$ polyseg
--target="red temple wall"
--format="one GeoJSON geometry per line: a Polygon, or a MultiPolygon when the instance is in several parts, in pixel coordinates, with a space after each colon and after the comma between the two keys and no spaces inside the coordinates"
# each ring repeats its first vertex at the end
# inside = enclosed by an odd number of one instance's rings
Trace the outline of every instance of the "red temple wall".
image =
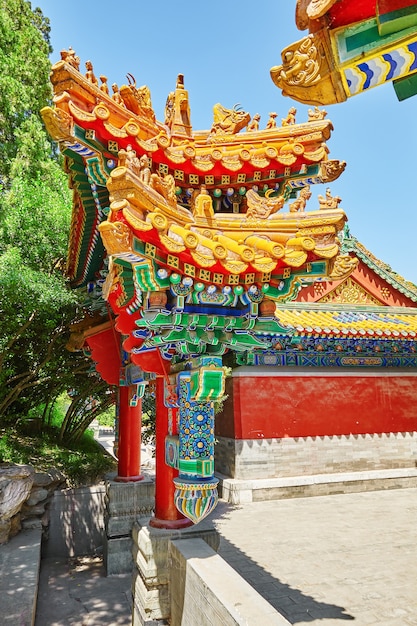
{"type": "Polygon", "coordinates": [[[275,371],[270,374],[260,373],[256,375],[236,375],[228,381],[226,392],[228,396],[223,411],[216,419],[216,432],[218,436],[240,439],[259,439],[376,433],[403,432],[417,431],[417,374],[386,373],[374,372],[329,374],[298,372],[283,375],[275,371]]]}

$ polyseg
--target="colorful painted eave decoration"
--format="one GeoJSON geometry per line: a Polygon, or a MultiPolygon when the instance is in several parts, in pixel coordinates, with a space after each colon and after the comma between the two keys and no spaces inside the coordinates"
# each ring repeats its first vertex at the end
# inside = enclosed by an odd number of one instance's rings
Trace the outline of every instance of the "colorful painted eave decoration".
{"type": "Polygon", "coordinates": [[[417,93],[417,3],[410,0],[361,0],[353,2],[349,0],[297,0],[296,23],[301,30],[309,29],[310,33],[301,40],[282,50],[282,65],[271,68],[271,78],[284,94],[303,103],[318,105],[338,103],[378,85],[393,81],[398,98],[402,100],[417,93]]]}
{"type": "Polygon", "coordinates": [[[139,340],[132,351],[137,354],[147,350],[158,348],[162,349],[164,353],[174,355],[197,355],[201,354],[222,355],[228,350],[239,351],[270,348],[275,341],[275,337],[290,332],[273,317],[258,317],[253,309],[244,316],[203,313],[181,313],[164,310],[148,310],[143,312],[143,317],[136,320],[137,329],[132,331],[132,335],[139,340]]]}
{"type": "Polygon", "coordinates": [[[394,368],[398,373],[398,369],[417,368],[416,342],[398,339],[381,341],[369,338],[361,341],[360,343],[353,339],[325,339],[309,337],[297,343],[288,341],[279,342],[280,350],[256,351],[235,354],[235,365],[278,367],[277,374],[279,376],[279,368],[318,368],[317,374],[325,368],[330,368],[337,375],[341,374],[341,369],[352,368],[359,370],[363,368],[382,369],[394,368]]]}
{"type": "Polygon", "coordinates": [[[338,368],[417,368],[417,311],[400,307],[378,307],[334,305],[307,305],[303,303],[288,303],[277,307],[276,316],[280,324],[286,329],[286,333],[280,336],[276,335],[269,349],[250,351],[235,354],[235,365],[251,365],[277,367],[338,368]]]}
{"type": "Polygon", "coordinates": [[[102,266],[105,255],[105,249],[97,227],[105,218],[105,214],[100,206],[108,204],[108,191],[104,188],[100,192],[95,191],[96,199],[92,196],[91,191],[83,191],[80,195],[79,190],[74,190],[74,201],[68,251],[66,272],[71,282],[72,287],[81,287],[94,280],[98,271],[102,266]]]}

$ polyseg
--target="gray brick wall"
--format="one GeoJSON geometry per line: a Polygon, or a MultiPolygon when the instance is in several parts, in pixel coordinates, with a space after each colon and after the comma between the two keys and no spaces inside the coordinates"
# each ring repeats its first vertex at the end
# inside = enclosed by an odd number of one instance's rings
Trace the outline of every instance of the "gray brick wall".
{"type": "Polygon", "coordinates": [[[315,474],[403,468],[413,468],[417,466],[417,432],[396,433],[372,434],[250,440],[236,440],[218,436],[215,451],[216,471],[236,479],[251,480],[315,474]]]}

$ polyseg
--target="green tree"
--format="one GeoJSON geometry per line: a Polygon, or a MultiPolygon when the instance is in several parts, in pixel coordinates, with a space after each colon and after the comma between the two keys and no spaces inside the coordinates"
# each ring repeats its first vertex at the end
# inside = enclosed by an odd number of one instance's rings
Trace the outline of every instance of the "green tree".
{"type": "Polygon", "coordinates": [[[38,8],[33,10],[27,0],[0,0],[0,149],[2,156],[0,167],[0,336],[0,423],[11,423],[37,413],[46,424],[58,397],[69,389],[73,390],[58,438],[67,443],[76,442],[95,417],[115,400],[107,385],[94,373],[92,363],[81,353],[71,353],[65,349],[70,322],[80,314],[79,297],[67,287],[63,274],[70,225],[71,199],[66,176],[61,169],[59,156],[44,130],[39,111],[51,102],[49,51],[49,21],[38,8]]]}
{"type": "Polygon", "coordinates": [[[44,17],[39,8],[32,11],[31,3],[25,0],[0,0],[0,152],[2,156],[0,166],[0,180],[3,185],[7,185],[13,160],[16,155],[17,145],[16,140],[19,129],[31,119],[39,120],[39,111],[51,98],[51,87],[49,83],[50,62],[48,56],[51,51],[49,39],[50,28],[48,19],[44,17]]]}
{"type": "Polygon", "coordinates": [[[59,266],[62,261],[63,247],[59,247],[59,238],[64,239],[65,224],[68,220],[64,214],[69,212],[68,206],[50,192],[49,197],[40,183],[16,179],[3,199],[0,216],[0,314],[2,321],[0,328],[0,416],[10,413],[13,404],[15,411],[19,409],[18,399],[24,396],[29,409],[30,391],[56,377],[47,367],[64,347],[69,323],[75,313],[76,300],[74,294],[67,289],[59,266]],[[61,217],[61,229],[57,228],[61,217]],[[45,217],[50,207],[51,213],[45,217]],[[53,222],[54,215],[59,219],[53,222]]]}
{"type": "Polygon", "coordinates": [[[70,402],[60,429],[59,436],[60,441],[71,444],[78,442],[92,421],[116,402],[116,390],[109,387],[107,383],[98,376],[90,376],[78,377],[76,383],[76,387],[70,390],[70,402]]]}
{"type": "Polygon", "coordinates": [[[151,391],[149,386],[146,386],[144,395],[142,399],[142,427],[143,425],[142,438],[145,443],[155,443],[156,431],[156,407],[155,394],[152,387],[151,391]]]}
{"type": "Polygon", "coordinates": [[[0,166],[0,315],[2,322],[0,326],[0,418],[12,420],[17,412],[30,409],[38,396],[37,390],[44,390],[56,377],[51,368],[52,362],[63,349],[69,320],[75,315],[76,298],[66,287],[61,269],[67,246],[71,200],[66,179],[43,127],[39,113],[40,108],[50,102],[51,92],[49,82],[49,23],[39,10],[32,11],[30,2],[22,0],[0,0],[0,147],[2,158],[0,166]]]}
{"type": "MultiPolygon", "coordinates": [[[[50,159],[40,163],[34,177],[26,172],[23,159],[16,158],[10,171],[19,170],[19,175],[13,177],[10,188],[2,197],[0,217],[0,315],[3,321],[0,327],[0,416],[5,421],[16,420],[16,416],[24,416],[35,407],[43,405],[43,420],[45,421],[57,398],[65,391],[72,389],[75,391],[60,431],[60,440],[67,443],[76,442],[96,416],[114,402],[114,396],[108,392],[108,385],[94,374],[91,361],[80,352],[72,353],[66,350],[70,324],[80,311],[77,294],[68,289],[62,274],[62,267],[67,245],[70,215],[70,200],[66,178],[56,162],[50,159]],[[93,403],[89,401],[90,396],[95,399],[93,403]]],[[[28,159],[28,170],[33,167],[32,160],[28,159]]]]}

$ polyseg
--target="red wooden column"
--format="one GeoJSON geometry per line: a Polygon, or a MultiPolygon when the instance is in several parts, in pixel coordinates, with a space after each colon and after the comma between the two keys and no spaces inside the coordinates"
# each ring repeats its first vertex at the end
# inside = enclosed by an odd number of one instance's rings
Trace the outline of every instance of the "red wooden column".
{"type": "Polygon", "coordinates": [[[142,400],[138,398],[135,406],[130,403],[137,390],[136,386],[119,386],[119,426],[118,449],[118,476],[114,479],[118,482],[131,482],[143,480],[143,477],[140,473],[141,445],[141,426],[142,400]]]}
{"type": "Polygon", "coordinates": [[[176,434],[177,409],[168,409],[164,403],[164,377],[157,377],[156,382],[156,422],[155,463],[156,476],[155,479],[155,508],[154,512],[155,516],[150,520],[150,526],[157,528],[166,528],[172,529],[181,528],[192,525],[191,521],[179,512],[174,503],[174,495],[175,487],[173,479],[178,476],[178,471],[165,463],[165,439],[169,431],[169,411],[172,411],[172,435],[176,434]]]}

